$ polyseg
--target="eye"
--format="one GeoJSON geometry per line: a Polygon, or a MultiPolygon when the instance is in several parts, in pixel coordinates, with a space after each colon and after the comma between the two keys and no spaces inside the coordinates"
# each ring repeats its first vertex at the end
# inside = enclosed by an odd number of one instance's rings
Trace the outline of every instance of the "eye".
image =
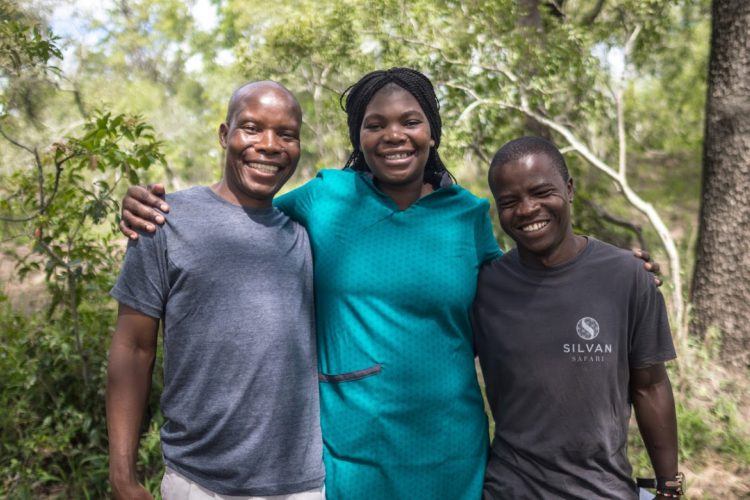
{"type": "Polygon", "coordinates": [[[517,202],[517,200],[513,198],[503,198],[501,199],[497,199],[496,202],[498,209],[505,209],[513,207],[517,202]]]}
{"type": "Polygon", "coordinates": [[[372,131],[380,129],[381,127],[380,123],[376,122],[369,122],[371,123],[366,123],[363,127],[363,129],[370,131],[372,131]]]}
{"type": "Polygon", "coordinates": [[[546,189],[542,189],[535,192],[534,195],[538,197],[547,197],[553,194],[554,193],[554,189],[548,188],[544,188],[546,189]]]}
{"type": "Polygon", "coordinates": [[[255,124],[249,123],[247,123],[242,125],[242,130],[249,133],[256,133],[260,131],[260,130],[255,124]]]}
{"type": "Polygon", "coordinates": [[[422,124],[422,121],[417,119],[410,119],[405,122],[405,126],[410,127],[416,127],[422,124]]]}

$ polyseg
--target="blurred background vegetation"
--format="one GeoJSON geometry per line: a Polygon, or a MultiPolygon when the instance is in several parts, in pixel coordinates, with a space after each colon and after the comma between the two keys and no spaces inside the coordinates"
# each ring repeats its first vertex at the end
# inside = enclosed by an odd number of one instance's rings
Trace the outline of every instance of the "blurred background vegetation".
{"type": "MultiPolygon", "coordinates": [[[[231,91],[244,81],[271,78],[284,84],[298,96],[304,109],[303,158],[289,188],[311,178],[320,168],[340,168],[348,154],[345,118],[338,101],[340,93],[368,70],[409,65],[430,75],[441,98],[444,129],[442,156],[462,185],[489,199],[485,180],[489,157],[506,141],[528,133],[549,137],[562,146],[579,190],[574,209],[576,229],[621,246],[647,247],[667,270],[663,290],[670,307],[680,359],[670,367],[678,401],[681,467],[688,475],[690,498],[750,497],[750,439],[747,371],[722,363],[722,337],[716,329],[687,335],[689,283],[694,267],[701,189],[701,174],[711,21],[709,0],[493,0],[455,1],[433,0],[276,0],[273,4],[235,0],[37,0],[22,3],[0,0],[0,374],[0,438],[0,496],[11,498],[100,498],[108,495],[107,445],[103,398],[107,349],[115,318],[115,303],[106,295],[119,270],[125,239],[115,231],[119,197],[130,183],[164,181],[170,191],[219,179],[223,159],[216,135],[231,91]]],[[[158,439],[160,372],[158,365],[138,462],[144,483],[156,493],[162,470],[158,439]]],[[[631,458],[641,476],[651,472],[636,432],[631,439],[631,458]]],[[[495,227],[502,248],[511,242],[495,227]]]]}

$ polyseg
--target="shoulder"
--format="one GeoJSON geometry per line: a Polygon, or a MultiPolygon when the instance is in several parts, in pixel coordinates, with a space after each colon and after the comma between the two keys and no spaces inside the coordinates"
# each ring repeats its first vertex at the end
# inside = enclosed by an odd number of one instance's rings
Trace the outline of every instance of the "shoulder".
{"type": "Polygon", "coordinates": [[[591,251],[590,258],[613,265],[617,269],[627,270],[634,272],[643,267],[640,260],[635,257],[632,251],[620,248],[592,237],[588,236],[589,244],[592,246],[591,251]]]}
{"type": "Polygon", "coordinates": [[[323,187],[330,187],[350,185],[356,182],[362,174],[353,170],[346,168],[348,169],[324,169],[317,172],[315,177],[309,181],[308,181],[306,185],[313,184],[323,187]]]}
{"type": "Polygon", "coordinates": [[[454,189],[456,200],[470,207],[482,210],[489,210],[489,200],[477,196],[467,189],[458,184],[455,184],[448,189],[454,189]]]}
{"type": "Polygon", "coordinates": [[[284,209],[292,202],[296,202],[310,198],[316,198],[325,193],[341,191],[352,190],[358,178],[359,174],[349,169],[342,170],[332,169],[325,169],[317,172],[315,176],[274,199],[274,203],[284,209]]]}
{"type": "Polygon", "coordinates": [[[211,188],[207,186],[193,186],[191,187],[166,194],[166,202],[172,203],[191,201],[197,199],[203,199],[207,198],[207,190],[211,188]]]}
{"type": "Polygon", "coordinates": [[[303,237],[307,240],[307,230],[303,225],[287,215],[287,214],[278,207],[274,206],[271,213],[269,215],[269,221],[268,225],[277,227],[285,231],[290,232],[303,237]]]}
{"type": "Polygon", "coordinates": [[[655,286],[650,274],[644,267],[644,262],[635,256],[631,250],[623,249],[596,239],[589,237],[590,244],[593,245],[592,251],[588,261],[589,265],[606,274],[611,282],[630,283],[634,285],[634,290],[642,290],[650,286],[655,286]]]}
{"type": "Polygon", "coordinates": [[[170,205],[170,212],[167,216],[171,218],[192,207],[203,206],[203,205],[216,203],[218,201],[211,194],[210,187],[206,186],[195,186],[176,191],[172,193],[168,193],[165,197],[165,201],[170,205]]]}
{"type": "Polygon", "coordinates": [[[523,269],[519,269],[517,252],[516,248],[514,248],[496,258],[490,260],[483,264],[479,272],[479,281],[487,280],[489,281],[494,280],[501,276],[507,276],[512,274],[516,274],[523,269]]]}
{"type": "Polygon", "coordinates": [[[443,200],[441,204],[449,208],[456,213],[467,215],[471,216],[475,221],[483,221],[488,217],[490,206],[488,200],[479,197],[475,195],[468,190],[457,184],[443,188],[444,193],[441,199],[443,200]]]}

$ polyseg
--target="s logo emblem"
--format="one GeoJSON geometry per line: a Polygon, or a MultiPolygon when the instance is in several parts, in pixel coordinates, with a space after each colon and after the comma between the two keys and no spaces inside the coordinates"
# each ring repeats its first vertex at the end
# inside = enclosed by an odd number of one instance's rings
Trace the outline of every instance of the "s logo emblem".
{"type": "Polygon", "coordinates": [[[585,340],[592,340],[599,335],[599,325],[597,321],[593,318],[589,317],[582,317],[578,322],[576,326],[576,330],[579,337],[585,340]]]}

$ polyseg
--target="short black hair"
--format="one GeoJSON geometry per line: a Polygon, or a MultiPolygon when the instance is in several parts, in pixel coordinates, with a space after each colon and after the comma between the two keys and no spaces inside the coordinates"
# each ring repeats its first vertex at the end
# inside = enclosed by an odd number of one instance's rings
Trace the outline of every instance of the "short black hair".
{"type": "Polygon", "coordinates": [[[415,97],[425,115],[430,126],[431,138],[434,142],[434,146],[430,148],[428,159],[425,168],[424,180],[438,187],[444,173],[450,174],[440,158],[437,150],[439,146],[441,137],[442,123],[439,111],[440,106],[432,83],[423,73],[410,68],[394,67],[387,70],[377,70],[364,75],[359,81],[345,90],[340,97],[340,104],[346,113],[350,140],[353,150],[348,159],[344,168],[350,168],[354,170],[369,172],[360,144],[360,130],[368,104],[376,93],[387,85],[393,84],[407,91],[415,97]]]}
{"type": "Polygon", "coordinates": [[[568,182],[570,175],[566,163],[563,156],[556,146],[551,142],[543,138],[534,136],[525,136],[509,142],[502,146],[495,154],[490,164],[488,175],[488,179],[491,188],[492,177],[496,169],[501,167],[509,163],[517,161],[527,156],[535,154],[542,154],[546,156],[561,176],[564,182],[568,182]]]}

